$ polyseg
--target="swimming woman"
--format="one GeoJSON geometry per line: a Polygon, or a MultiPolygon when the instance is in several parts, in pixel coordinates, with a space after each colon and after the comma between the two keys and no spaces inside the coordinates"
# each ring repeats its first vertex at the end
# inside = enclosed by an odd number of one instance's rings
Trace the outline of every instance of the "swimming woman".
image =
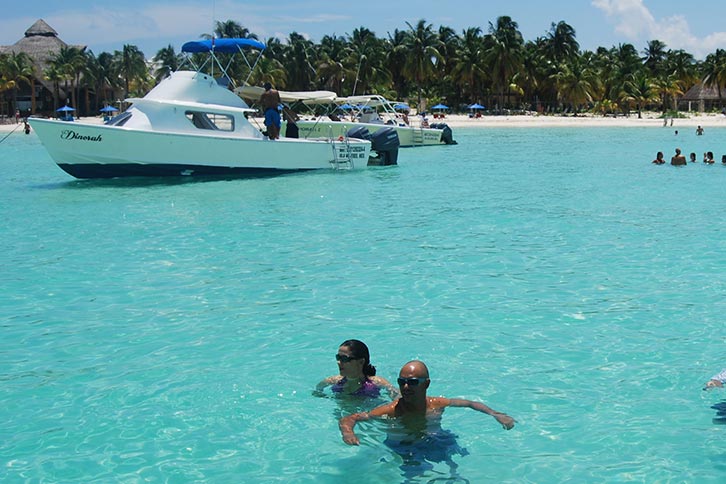
{"type": "Polygon", "coordinates": [[[342,342],[335,357],[339,368],[339,375],[330,376],[316,385],[316,392],[321,392],[329,385],[334,394],[364,397],[379,398],[382,389],[386,391],[393,400],[399,396],[397,389],[390,384],[386,379],[376,376],[376,368],[370,364],[370,357],[368,347],[359,340],[352,339],[342,342]]]}

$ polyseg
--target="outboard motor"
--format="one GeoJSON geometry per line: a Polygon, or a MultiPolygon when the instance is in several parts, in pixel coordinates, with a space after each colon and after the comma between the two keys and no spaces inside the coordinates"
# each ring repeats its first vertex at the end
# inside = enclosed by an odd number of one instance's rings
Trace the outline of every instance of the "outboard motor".
{"type": "Polygon", "coordinates": [[[442,129],[441,141],[448,145],[453,145],[458,143],[453,139],[453,134],[451,128],[445,123],[441,123],[435,126],[439,129],[442,129]]]}
{"type": "Polygon", "coordinates": [[[400,141],[397,132],[394,128],[386,127],[375,131],[371,136],[370,140],[372,144],[371,150],[376,152],[378,156],[369,158],[368,166],[380,166],[397,165],[398,150],[400,145],[400,141]]]}
{"type": "Polygon", "coordinates": [[[346,136],[350,138],[354,138],[359,139],[371,141],[371,136],[369,130],[364,126],[356,126],[347,131],[346,136]]]}

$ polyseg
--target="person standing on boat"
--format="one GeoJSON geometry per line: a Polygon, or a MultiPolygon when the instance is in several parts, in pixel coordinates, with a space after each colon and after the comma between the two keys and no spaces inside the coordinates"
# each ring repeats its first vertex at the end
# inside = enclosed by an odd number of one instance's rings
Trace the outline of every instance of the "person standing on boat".
{"type": "Polygon", "coordinates": [[[268,137],[271,140],[278,139],[281,125],[280,113],[279,112],[278,107],[281,101],[279,93],[276,89],[273,89],[270,82],[265,82],[264,86],[265,92],[262,93],[260,100],[265,116],[265,126],[267,127],[268,137]]]}

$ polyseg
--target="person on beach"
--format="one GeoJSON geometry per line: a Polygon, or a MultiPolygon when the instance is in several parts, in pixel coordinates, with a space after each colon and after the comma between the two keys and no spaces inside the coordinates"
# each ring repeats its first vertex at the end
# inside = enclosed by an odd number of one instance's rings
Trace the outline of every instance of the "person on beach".
{"type": "Polygon", "coordinates": [[[689,161],[693,163],[695,163],[697,161],[696,158],[696,154],[695,152],[691,152],[689,156],[689,161]]]}
{"type": "Polygon", "coordinates": [[[265,117],[265,126],[267,127],[268,139],[273,140],[278,139],[281,125],[280,114],[278,108],[281,101],[279,93],[276,89],[273,89],[271,83],[265,82],[264,87],[265,91],[261,94],[260,101],[265,117]]]}
{"type": "Polygon", "coordinates": [[[26,135],[30,134],[31,130],[31,128],[26,119],[24,122],[24,131],[26,135]]]}
{"type": "Polygon", "coordinates": [[[318,383],[316,387],[316,393],[322,393],[325,388],[330,387],[332,392],[336,395],[378,398],[382,390],[386,390],[392,399],[398,398],[399,394],[396,388],[384,378],[376,376],[376,368],[370,364],[370,355],[368,347],[361,340],[352,339],[342,342],[335,356],[338,366],[339,374],[327,378],[318,383]]]}
{"type": "Polygon", "coordinates": [[[399,372],[398,383],[402,396],[390,403],[379,406],[369,412],[362,412],[346,416],[339,420],[339,426],[344,442],[349,445],[359,445],[360,441],[354,432],[354,428],[357,422],[370,420],[372,418],[386,418],[395,419],[403,426],[404,436],[400,436],[399,441],[411,444],[426,438],[427,433],[438,431],[441,417],[446,407],[467,407],[494,417],[506,430],[513,428],[515,422],[513,418],[503,413],[494,410],[482,403],[461,399],[438,397],[427,397],[427,390],[430,384],[429,372],[427,367],[422,361],[414,360],[406,363],[399,372]]]}
{"type": "Polygon", "coordinates": [[[20,110],[17,110],[16,108],[15,114],[16,124],[19,124],[21,115],[20,110]]]}
{"type": "Polygon", "coordinates": [[[681,152],[680,148],[676,148],[675,151],[675,156],[672,157],[671,161],[671,165],[678,166],[685,166],[687,163],[685,158],[681,153],[681,152]]]}
{"type": "Polygon", "coordinates": [[[659,152],[661,151],[657,152],[656,158],[651,162],[654,164],[659,164],[657,165],[664,164],[665,164],[664,156],[663,152],[659,152]]]}

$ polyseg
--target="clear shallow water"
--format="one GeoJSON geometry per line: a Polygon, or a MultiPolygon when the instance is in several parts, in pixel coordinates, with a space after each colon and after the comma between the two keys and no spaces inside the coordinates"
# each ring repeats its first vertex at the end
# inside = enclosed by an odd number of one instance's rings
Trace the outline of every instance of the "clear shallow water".
{"type": "Polygon", "coordinates": [[[725,426],[711,422],[726,391],[702,392],[701,384],[726,365],[724,340],[726,223],[721,205],[726,191],[726,167],[699,164],[680,169],[649,164],[657,150],[725,154],[724,130],[710,128],[702,138],[684,129],[677,138],[671,129],[455,129],[459,146],[401,150],[398,167],[373,169],[363,173],[314,173],[266,179],[207,181],[76,181],[57,169],[34,137],[15,133],[0,145],[0,221],[2,229],[0,312],[0,482],[395,482],[457,477],[474,482],[723,482],[726,478],[725,426]],[[403,469],[379,425],[360,425],[361,447],[343,445],[335,418],[357,407],[310,394],[317,381],[337,371],[333,357],[339,343],[350,337],[367,341],[380,375],[393,380],[403,362],[416,357],[428,362],[432,377],[431,393],[480,400],[517,418],[517,427],[507,433],[490,417],[465,409],[448,409],[442,423],[468,455],[454,455],[455,470],[443,461],[426,470],[403,469]]]}

